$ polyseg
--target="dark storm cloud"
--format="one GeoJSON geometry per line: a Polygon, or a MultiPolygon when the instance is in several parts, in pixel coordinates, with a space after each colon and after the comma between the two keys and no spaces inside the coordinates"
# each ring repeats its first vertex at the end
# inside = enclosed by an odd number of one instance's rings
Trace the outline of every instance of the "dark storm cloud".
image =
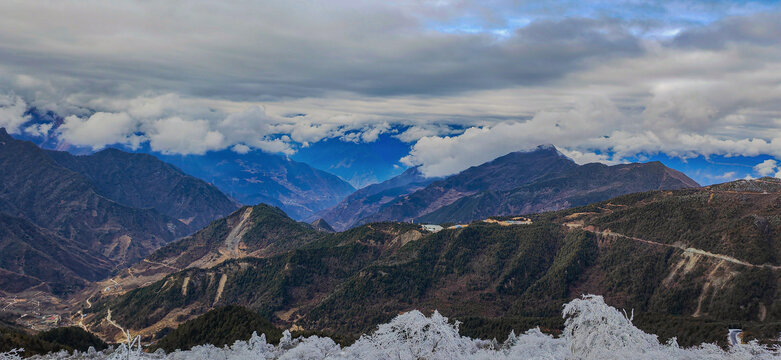
{"type": "MultiPolygon", "coordinates": [[[[149,39],[155,46],[145,45],[135,51],[131,44],[123,45],[121,39],[108,43],[101,41],[62,53],[36,44],[7,46],[0,44],[0,63],[15,72],[43,74],[72,81],[81,92],[98,92],[102,94],[139,93],[153,89],[164,92],[173,91],[189,95],[236,100],[248,100],[319,96],[336,90],[376,96],[417,94],[434,95],[543,83],[560,78],[595,61],[640,54],[642,50],[636,39],[620,23],[586,19],[535,22],[502,38],[487,34],[447,34],[419,29],[409,36],[388,35],[376,27],[355,26],[346,38],[282,34],[246,33],[247,38],[239,43],[191,39],[210,36],[200,31],[188,36],[193,44],[183,49],[164,45],[178,41],[149,39]],[[353,38],[358,31],[368,31],[357,39],[353,38]]],[[[345,19],[344,27],[352,27],[350,22],[358,19],[345,19]]],[[[401,22],[386,22],[395,26],[401,22]]]]}

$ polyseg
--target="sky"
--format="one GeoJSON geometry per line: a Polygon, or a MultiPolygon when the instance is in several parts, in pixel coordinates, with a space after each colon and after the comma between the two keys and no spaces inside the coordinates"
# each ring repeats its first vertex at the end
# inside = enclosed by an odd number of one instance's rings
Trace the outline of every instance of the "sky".
{"type": "Polygon", "coordinates": [[[86,1],[0,1],[0,125],[15,135],[54,137],[65,143],[95,150],[111,146],[173,154],[197,154],[224,149],[278,153],[333,172],[359,186],[384,179],[417,164],[428,176],[445,176],[509,153],[551,143],[579,163],[661,160],[705,184],[747,177],[781,176],[781,25],[781,4],[777,1],[523,1],[495,0],[473,1],[424,0],[376,1],[86,1]],[[34,121],[29,109],[54,112],[64,120],[61,124],[34,121]]]}

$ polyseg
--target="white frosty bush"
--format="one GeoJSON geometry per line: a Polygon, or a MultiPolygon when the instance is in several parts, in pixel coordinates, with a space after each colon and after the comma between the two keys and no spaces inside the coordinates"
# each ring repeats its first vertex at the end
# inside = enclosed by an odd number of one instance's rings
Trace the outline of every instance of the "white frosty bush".
{"type": "MultiPolygon", "coordinates": [[[[353,345],[343,349],[331,339],[314,336],[294,340],[286,330],[278,346],[268,344],[264,335],[253,334],[250,340],[236,342],[231,346],[220,348],[209,345],[197,346],[187,351],[178,351],[168,354],[161,351],[152,354],[140,352],[140,347],[126,344],[106,351],[69,354],[64,352],[38,357],[44,359],[93,359],[242,360],[271,359],[341,359],[415,360],[458,359],[495,360],[510,359],[585,359],[738,359],[781,359],[778,348],[763,347],[755,343],[733,347],[726,351],[711,343],[687,349],[679,348],[674,339],[662,345],[655,335],[648,334],[633,326],[629,316],[605,304],[602,297],[589,295],[566,304],[562,314],[566,318],[564,334],[558,338],[542,333],[539,329],[532,329],[518,336],[513,331],[501,346],[494,341],[478,340],[460,336],[458,332],[458,323],[452,324],[436,311],[428,318],[418,311],[411,311],[398,316],[389,323],[381,325],[372,334],[364,335],[353,345]]],[[[0,360],[19,360],[18,352],[0,353],[0,360]]]]}

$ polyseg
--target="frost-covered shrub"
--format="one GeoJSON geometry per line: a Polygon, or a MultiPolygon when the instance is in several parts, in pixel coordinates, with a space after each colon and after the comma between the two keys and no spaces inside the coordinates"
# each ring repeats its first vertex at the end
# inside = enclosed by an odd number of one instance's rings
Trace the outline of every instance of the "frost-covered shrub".
{"type": "Polygon", "coordinates": [[[0,360],[14,360],[21,359],[20,355],[23,350],[24,349],[11,349],[13,350],[4,353],[0,353],[0,360]]]}
{"type": "Polygon", "coordinates": [[[680,348],[673,338],[666,344],[660,344],[656,335],[647,334],[632,325],[631,317],[605,304],[601,296],[588,295],[580,299],[576,299],[565,305],[562,315],[566,318],[564,335],[569,351],[573,358],[584,359],[680,359],[780,359],[779,349],[761,347],[756,342],[742,346],[733,347],[727,353],[714,344],[704,344],[698,347],[687,349],[680,348]]]}
{"type": "Polygon", "coordinates": [[[362,358],[366,354],[372,354],[375,359],[457,359],[469,354],[475,354],[484,342],[462,337],[458,334],[458,324],[453,325],[448,323],[448,319],[435,311],[432,316],[427,318],[419,311],[411,311],[396,317],[391,323],[380,325],[373,334],[363,336],[354,344],[346,349],[347,358],[362,358]]]}
{"type": "MultiPolygon", "coordinates": [[[[396,360],[437,359],[465,359],[488,360],[517,359],[695,359],[781,359],[778,348],[767,348],[755,343],[733,347],[726,352],[712,343],[686,349],[679,347],[674,339],[662,345],[655,335],[647,334],[632,325],[631,317],[605,304],[602,297],[589,295],[572,301],[563,307],[563,315],[566,319],[564,335],[558,338],[543,333],[537,328],[517,336],[513,331],[501,345],[493,341],[478,340],[460,336],[458,332],[458,323],[454,324],[437,312],[428,317],[415,310],[398,316],[390,322],[379,326],[372,334],[364,335],[353,345],[343,349],[331,339],[315,336],[293,339],[287,331],[278,345],[268,344],[264,335],[253,334],[249,341],[237,341],[233,345],[220,348],[210,345],[197,346],[187,351],[145,353],[134,343],[98,352],[93,349],[85,353],[68,354],[64,352],[37,357],[41,359],[138,359],[201,360],[312,359],[392,359],[396,360]]],[[[20,360],[18,350],[0,354],[0,360],[20,360]]]]}

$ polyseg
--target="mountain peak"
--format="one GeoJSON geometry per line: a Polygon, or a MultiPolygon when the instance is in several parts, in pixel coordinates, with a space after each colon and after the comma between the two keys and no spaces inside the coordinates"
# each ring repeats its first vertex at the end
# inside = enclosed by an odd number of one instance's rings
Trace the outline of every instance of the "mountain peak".
{"type": "Polygon", "coordinates": [[[542,144],[537,146],[535,150],[537,152],[547,152],[554,153],[560,157],[565,159],[572,160],[572,159],[561,152],[555,145],[549,143],[547,144],[542,144]]]}
{"type": "Polygon", "coordinates": [[[420,172],[421,165],[418,165],[410,167],[403,172],[400,176],[407,175],[422,175],[421,170],[420,172]]]}
{"type": "Polygon", "coordinates": [[[95,153],[96,154],[119,154],[123,155],[127,154],[128,155],[133,154],[115,148],[109,147],[107,147],[95,153]]]}
{"type": "Polygon", "coordinates": [[[323,219],[321,218],[311,223],[313,224],[310,224],[317,230],[327,232],[335,232],[335,230],[323,219]]]}
{"type": "Polygon", "coordinates": [[[162,159],[186,173],[207,180],[243,204],[267,203],[279,207],[294,219],[302,220],[312,216],[316,212],[337,204],[342,199],[355,191],[352,186],[335,175],[315,168],[305,163],[294,161],[275,154],[266,153],[262,151],[253,151],[246,154],[238,154],[229,150],[221,150],[199,155],[180,156],[176,155],[162,155],[162,159]]]}
{"type": "Polygon", "coordinates": [[[558,160],[565,160],[573,166],[575,165],[574,161],[562,153],[552,144],[543,144],[528,150],[521,150],[509,153],[484,164],[480,165],[481,167],[487,164],[508,163],[513,165],[514,167],[516,162],[521,161],[525,162],[543,159],[548,159],[545,161],[558,160]]]}
{"type": "Polygon", "coordinates": [[[515,156],[522,155],[547,154],[555,154],[559,156],[565,158],[569,159],[562,153],[552,144],[542,144],[532,148],[528,148],[511,152],[503,156],[501,156],[494,160],[515,156]]]}
{"type": "MultiPolygon", "coordinates": [[[[257,215],[261,214],[275,216],[283,218],[288,219],[289,217],[285,212],[278,207],[264,203],[260,203],[250,207],[252,207],[253,214],[257,214],[257,215]]],[[[240,212],[249,206],[245,206],[235,212],[240,212]]]]}

